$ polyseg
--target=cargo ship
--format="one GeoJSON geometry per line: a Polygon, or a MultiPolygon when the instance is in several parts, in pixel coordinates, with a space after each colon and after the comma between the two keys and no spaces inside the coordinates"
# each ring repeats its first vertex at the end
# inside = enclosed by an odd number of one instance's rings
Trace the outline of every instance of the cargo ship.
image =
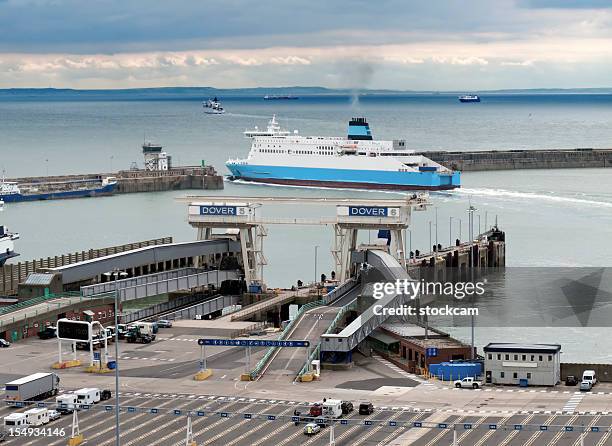
{"type": "Polygon", "coordinates": [[[4,225],[0,225],[0,266],[4,265],[7,260],[14,257],[20,255],[14,251],[14,240],[19,239],[19,233],[10,233],[4,225]]]}
{"type": "Polygon", "coordinates": [[[231,174],[229,180],[241,180],[271,184],[343,188],[392,190],[446,190],[460,187],[460,172],[453,171],[412,150],[407,150],[405,140],[379,141],[373,139],[370,128],[365,118],[352,118],[349,123],[347,137],[302,136],[296,133],[291,134],[277,127],[269,126],[265,136],[259,136],[257,132],[245,132],[246,136],[253,134],[251,148],[247,158],[227,160],[226,165],[231,174]]]}
{"type": "Polygon", "coordinates": [[[296,96],[288,95],[265,95],[264,98],[264,100],[295,100],[300,99],[296,96]]]}
{"type": "Polygon", "coordinates": [[[62,199],[86,197],[110,195],[114,193],[117,184],[116,177],[107,177],[100,180],[94,179],[72,180],[49,182],[41,182],[23,183],[2,180],[0,183],[0,199],[6,203],[29,201],[62,199]]]}

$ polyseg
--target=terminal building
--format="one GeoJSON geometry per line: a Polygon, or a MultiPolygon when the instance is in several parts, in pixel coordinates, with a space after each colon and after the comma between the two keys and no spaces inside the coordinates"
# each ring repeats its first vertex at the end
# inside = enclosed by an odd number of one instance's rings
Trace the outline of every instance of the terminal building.
{"type": "Polygon", "coordinates": [[[485,378],[487,384],[502,384],[546,386],[553,386],[560,382],[560,360],[561,346],[557,344],[528,344],[506,343],[490,343],[484,347],[485,365],[485,378]]]}

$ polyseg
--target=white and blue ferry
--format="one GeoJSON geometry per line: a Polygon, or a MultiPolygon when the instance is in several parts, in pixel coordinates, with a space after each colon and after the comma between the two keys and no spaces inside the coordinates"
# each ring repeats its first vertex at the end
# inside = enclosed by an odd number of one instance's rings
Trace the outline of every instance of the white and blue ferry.
{"type": "Polygon", "coordinates": [[[114,193],[117,184],[116,177],[107,177],[100,180],[84,179],[86,180],[72,180],[51,182],[29,183],[20,183],[13,181],[0,181],[0,199],[6,203],[15,202],[62,199],[110,195],[114,193]]]}
{"type": "Polygon", "coordinates": [[[267,132],[248,131],[244,134],[252,138],[252,146],[247,158],[227,160],[226,165],[232,174],[230,178],[256,182],[275,184],[325,187],[394,190],[442,190],[460,187],[460,172],[453,171],[407,148],[404,140],[378,141],[373,139],[369,126],[365,118],[354,118],[349,121],[348,137],[332,137],[300,136],[296,130],[293,134],[270,125],[267,132]]]}
{"type": "Polygon", "coordinates": [[[4,225],[0,225],[0,266],[4,265],[7,260],[14,257],[20,255],[14,251],[14,240],[19,239],[19,233],[10,233],[4,225]]]}

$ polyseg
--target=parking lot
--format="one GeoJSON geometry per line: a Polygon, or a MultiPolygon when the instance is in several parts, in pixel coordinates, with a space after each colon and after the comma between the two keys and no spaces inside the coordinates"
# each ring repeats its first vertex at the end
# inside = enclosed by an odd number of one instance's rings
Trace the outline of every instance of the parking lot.
{"type": "MultiPolygon", "coordinates": [[[[295,410],[306,413],[312,402],[230,397],[208,395],[151,394],[135,392],[120,395],[122,440],[124,446],[183,445],[185,439],[187,423],[186,413],[191,412],[194,439],[198,445],[246,446],[251,445],[326,445],[329,441],[329,427],[324,428],[316,435],[308,438],[303,432],[304,422],[297,427],[291,420],[295,410]]],[[[584,445],[612,445],[612,415],[589,415],[519,414],[505,415],[481,413],[475,414],[457,414],[434,411],[420,412],[406,408],[381,406],[370,416],[359,415],[356,410],[340,419],[334,427],[336,445],[382,445],[389,444],[425,446],[451,445],[455,428],[460,446],[542,445],[578,445],[582,427],[586,432],[584,445]]],[[[114,398],[78,412],[80,429],[89,443],[98,446],[112,446],[114,442],[114,398]]],[[[7,445],[55,446],[66,444],[67,437],[9,438],[7,445]]],[[[66,415],[44,427],[65,428],[66,435],[70,435],[72,415],[66,415]]],[[[16,409],[2,406],[0,413],[1,418],[16,409]]]]}

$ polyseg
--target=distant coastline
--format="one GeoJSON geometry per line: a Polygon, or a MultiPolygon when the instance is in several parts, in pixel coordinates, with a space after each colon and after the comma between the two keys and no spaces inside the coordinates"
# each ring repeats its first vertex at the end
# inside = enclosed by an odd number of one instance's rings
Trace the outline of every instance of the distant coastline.
{"type": "MultiPolygon", "coordinates": [[[[322,87],[296,87],[267,87],[224,89],[209,87],[170,87],[119,89],[86,89],[36,88],[18,88],[0,89],[0,100],[33,100],[37,99],[48,100],[120,100],[124,99],[137,100],[155,99],[160,100],[190,100],[196,98],[200,99],[215,96],[220,96],[226,98],[262,98],[266,95],[287,95],[305,97],[332,96],[454,96],[467,93],[464,91],[421,91],[411,90],[351,89],[334,89],[322,87]]],[[[540,89],[469,90],[469,93],[485,95],[612,95],[612,87],[606,88],[540,89]]]]}

